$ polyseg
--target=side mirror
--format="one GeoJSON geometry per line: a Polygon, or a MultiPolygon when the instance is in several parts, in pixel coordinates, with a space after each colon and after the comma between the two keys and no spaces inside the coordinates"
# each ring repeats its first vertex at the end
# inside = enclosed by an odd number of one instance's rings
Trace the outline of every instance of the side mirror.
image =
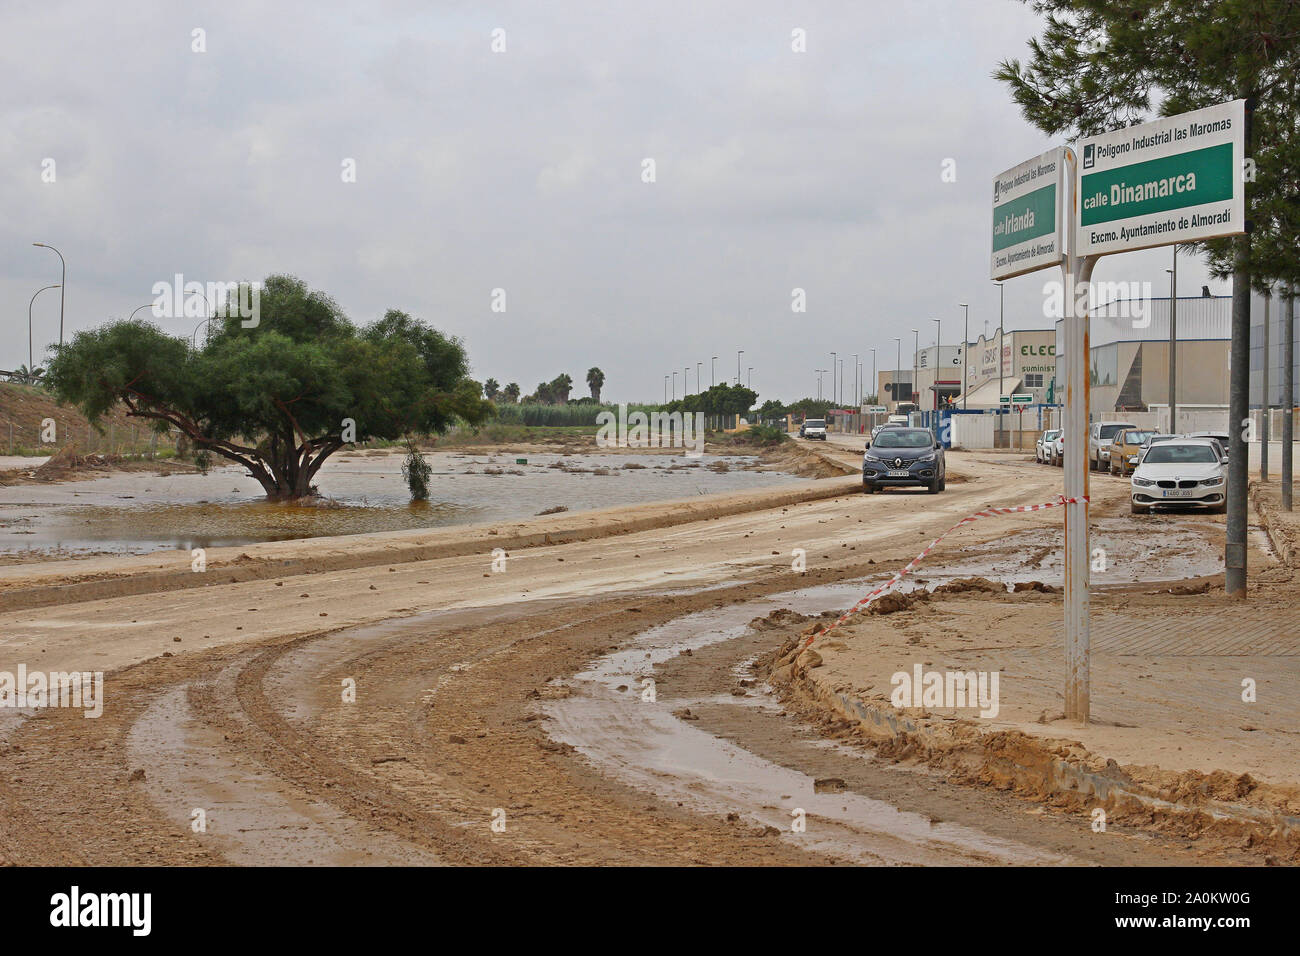
{"type": "Polygon", "coordinates": [[[1221,460],[1221,464],[1227,464],[1229,463],[1229,459],[1227,455],[1224,455],[1221,460]]]}

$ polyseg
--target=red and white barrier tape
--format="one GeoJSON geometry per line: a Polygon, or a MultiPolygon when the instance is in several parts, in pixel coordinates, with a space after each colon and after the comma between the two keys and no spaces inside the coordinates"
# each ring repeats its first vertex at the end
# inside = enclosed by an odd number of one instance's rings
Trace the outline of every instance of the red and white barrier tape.
{"type": "Polygon", "coordinates": [[[919,554],[888,581],[877,588],[848,610],[826,629],[809,637],[805,645],[810,645],[816,637],[823,636],[841,625],[850,617],[864,608],[874,599],[891,588],[912,571],[947,536],[962,526],[983,518],[1009,514],[1031,512],[1072,504],[1087,503],[1090,499],[1086,496],[1067,498],[1062,495],[1057,500],[1040,504],[990,508],[965,517],[936,538],[919,554]]]}

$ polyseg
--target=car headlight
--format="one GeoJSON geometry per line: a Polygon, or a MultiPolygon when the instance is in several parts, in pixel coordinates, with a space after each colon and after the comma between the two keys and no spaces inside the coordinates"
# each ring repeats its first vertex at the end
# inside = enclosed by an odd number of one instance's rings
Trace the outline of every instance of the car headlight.
{"type": "Polygon", "coordinates": [[[1201,481],[1201,485],[1204,486],[1211,487],[1221,485],[1225,482],[1223,476],[1220,475],[1201,481]]]}
{"type": "Polygon", "coordinates": [[[1132,479],[1132,485],[1139,487],[1151,487],[1155,485],[1155,481],[1150,480],[1138,477],[1135,475],[1132,479]]]}
{"type": "Polygon", "coordinates": [[[917,462],[933,462],[936,458],[936,453],[932,452],[928,454],[920,456],[917,460],[917,462]]]}
{"type": "Polygon", "coordinates": [[[884,459],[869,455],[864,455],[864,462],[883,463],[884,459]]]}
{"type": "Polygon", "coordinates": [[[1136,464],[1138,460],[1138,456],[1135,454],[1129,456],[1129,462],[1135,464],[1136,464]]]}

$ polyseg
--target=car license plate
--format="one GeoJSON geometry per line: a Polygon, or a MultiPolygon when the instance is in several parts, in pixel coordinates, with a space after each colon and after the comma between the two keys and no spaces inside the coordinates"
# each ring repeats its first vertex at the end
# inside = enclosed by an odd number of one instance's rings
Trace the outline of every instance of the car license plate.
{"type": "Polygon", "coordinates": [[[1163,493],[1164,498],[1188,498],[1193,497],[1193,489],[1166,489],[1163,493]]]}
{"type": "Polygon", "coordinates": [[[905,470],[891,470],[887,472],[887,476],[893,478],[906,478],[911,476],[909,471],[905,470]]]}

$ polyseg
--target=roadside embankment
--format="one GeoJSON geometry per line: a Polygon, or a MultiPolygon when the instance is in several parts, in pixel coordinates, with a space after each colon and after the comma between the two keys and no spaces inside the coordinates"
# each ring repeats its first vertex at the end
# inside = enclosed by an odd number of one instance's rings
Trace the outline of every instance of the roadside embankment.
{"type": "Polygon", "coordinates": [[[1218,845],[1252,848],[1267,862],[1300,863],[1300,769],[1293,744],[1300,708],[1292,689],[1300,675],[1300,631],[1283,590],[1266,583],[1248,611],[1229,601],[1211,579],[1181,587],[1093,595],[1092,722],[1065,721],[1062,702],[1065,676],[1059,595],[1030,588],[1014,595],[995,582],[974,578],[939,587],[935,594],[887,595],[841,627],[821,636],[833,617],[776,622],[788,635],[784,645],[756,667],[781,694],[787,706],[821,722],[853,725],[859,738],[885,759],[934,767],[956,782],[993,787],[1070,812],[1092,815],[1099,807],[1110,824],[1149,827],[1218,845]],[[989,692],[979,705],[975,688],[983,677],[989,692]],[[951,693],[974,679],[967,699],[951,693]]]}
{"type": "Polygon", "coordinates": [[[0,612],[59,604],[315,573],[422,561],[581,541],[651,530],[842,496],[859,490],[856,478],[834,478],[766,489],[555,515],[522,522],[502,522],[413,531],[397,531],[206,549],[199,572],[189,552],[175,551],[136,556],[113,556],[0,567],[0,612]]]}

